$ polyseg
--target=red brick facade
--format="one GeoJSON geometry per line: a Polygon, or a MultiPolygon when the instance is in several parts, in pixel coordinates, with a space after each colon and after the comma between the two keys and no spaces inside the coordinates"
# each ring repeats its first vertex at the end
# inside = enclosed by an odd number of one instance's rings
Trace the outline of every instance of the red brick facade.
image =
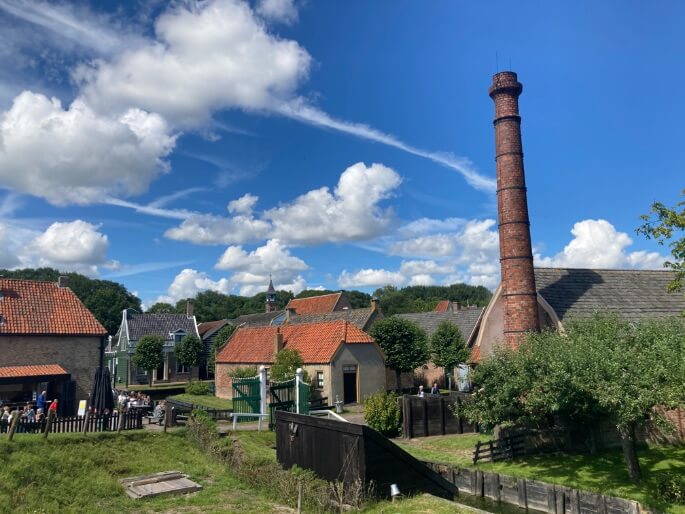
{"type": "Polygon", "coordinates": [[[504,336],[507,344],[512,347],[517,347],[520,339],[525,332],[539,330],[539,323],[527,202],[518,103],[518,98],[522,91],[522,86],[513,72],[502,72],[495,75],[489,93],[495,103],[495,116],[494,123],[495,131],[500,255],[502,283],[502,295],[505,304],[504,327],[504,336]]]}

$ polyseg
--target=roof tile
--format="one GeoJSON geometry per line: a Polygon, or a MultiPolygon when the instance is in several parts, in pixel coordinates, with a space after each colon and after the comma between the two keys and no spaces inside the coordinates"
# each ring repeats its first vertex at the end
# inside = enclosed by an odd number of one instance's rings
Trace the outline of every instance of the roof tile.
{"type": "Polygon", "coordinates": [[[309,314],[316,314],[329,313],[334,311],[343,293],[340,292],[334,293],[298,299],[291,299],[285,309],[294,309],[298,315],[309,314]]]}
{"type": "Polygon", "coordinates": [[[45,365],[34,365],[20,366],[0,367],[0,378],[29,377],[33,377],[59,375],[67,375],[68,373],[60,365],[54,364],[49,364],[45,365]]]}

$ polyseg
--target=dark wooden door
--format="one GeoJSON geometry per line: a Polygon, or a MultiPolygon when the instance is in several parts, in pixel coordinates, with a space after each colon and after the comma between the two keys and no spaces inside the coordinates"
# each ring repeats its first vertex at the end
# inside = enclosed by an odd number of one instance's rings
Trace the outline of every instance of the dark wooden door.
{"type": "Polygon", "coordinates": [[[343,375],[344,381],[343,385],[344,401],[345,404],[353,403],[357,403],[357,366],[343,366],[343,375]]]}

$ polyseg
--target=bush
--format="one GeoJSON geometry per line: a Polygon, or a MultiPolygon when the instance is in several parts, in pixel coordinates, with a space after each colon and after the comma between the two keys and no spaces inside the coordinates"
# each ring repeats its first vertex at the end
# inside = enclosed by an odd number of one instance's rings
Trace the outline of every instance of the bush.
{"type": "Polygon", "coordinates": [[[240,367],[236,368],[231,371],[227,374],[232,378],[253,378],[258,375],[258,371],[256,366],[247,366],[245,367],[240,367]]]}
{"type": "Polygon", "coordinates": [[[658,498],[662,501],[674,504],[685,504],[685,478],[674,472],[667,472],[658,476],[656,489],[658,498]]]}
{"type": "Polygon", "coordinates": [[[187,394],[198,395],[209,395],[209,385],[206,383],[198,381],[190,381],[185,387],[185,391],[187,394]]]}
{"type": "Polygon", "coordinates": [[[370,427],[388,437],[394,437],[398,435],[400,431],[400,409],[395,395],[391,393],[387,393],[383,392],[372,395],[366,398],[364,402],[365,411],[364,416],[365,420],[370,427]]]}

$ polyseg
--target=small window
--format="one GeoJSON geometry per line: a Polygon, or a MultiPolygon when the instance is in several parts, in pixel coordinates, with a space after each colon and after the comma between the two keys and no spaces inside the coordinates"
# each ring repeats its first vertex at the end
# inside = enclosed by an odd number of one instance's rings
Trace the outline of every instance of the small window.
{"type": "Polygon", "coordinates": [[[176,371],[178,373],[190,373],[191,367],[178,363],[177,362],[176,371]]]}
{"type": "Polygon", "coordinates": [[[324,387],[324,372],[322,371],[317,371],[316,374],[316,385],[318,389],[323,389],[324,387]]]}

